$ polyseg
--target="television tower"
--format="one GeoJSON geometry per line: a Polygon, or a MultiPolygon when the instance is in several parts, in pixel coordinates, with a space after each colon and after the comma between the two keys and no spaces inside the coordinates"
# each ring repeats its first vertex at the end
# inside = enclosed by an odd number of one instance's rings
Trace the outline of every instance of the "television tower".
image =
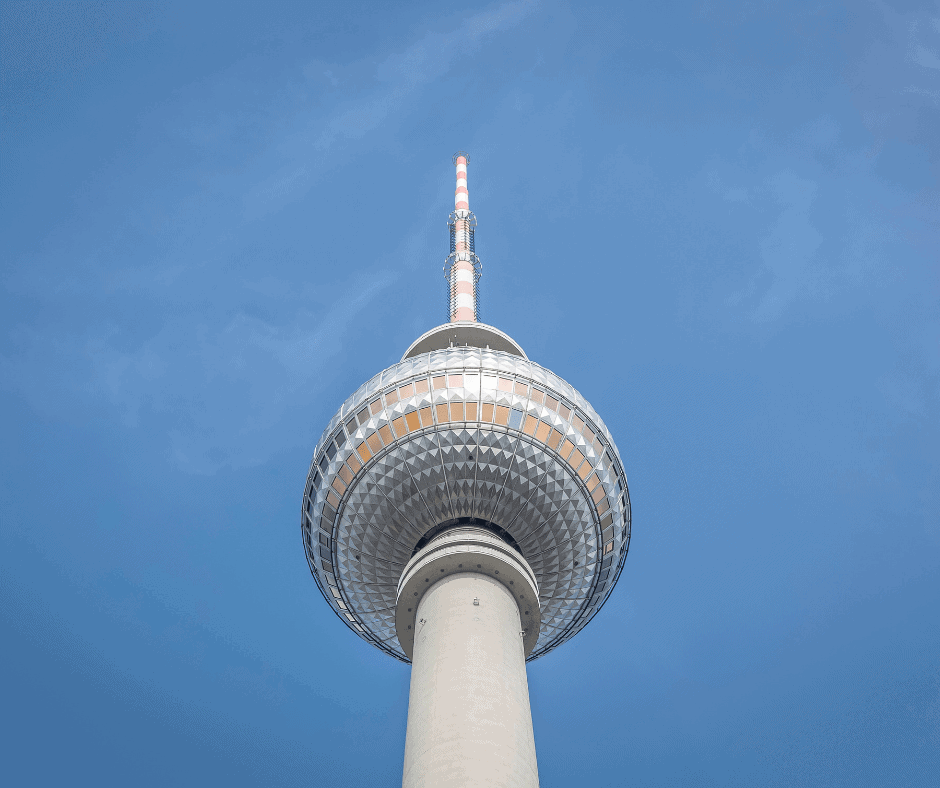
{"type": "Polygon", "coordinates": [[[322,594],[339,618],[365,641],[412,666],[403,778],[403,788],[532,787],[539,785],[525,663],[541,657],[578,633],[598,612],[620,575],[628,549],[631,523],[628,484],[613,438],[591,405],[567,382],[531,360],[507,334],[479,321],[481,263],[475,251],[476,220],[469,207],[466,153],[454,155],[457,181],[454,210],[449,216],[450,252],[445,265],[449,321],[417,338],[398,362],[374,376],[347,399],[328,424],[315,449],[303,497],[302,532],[308,564],[322,594]]]}

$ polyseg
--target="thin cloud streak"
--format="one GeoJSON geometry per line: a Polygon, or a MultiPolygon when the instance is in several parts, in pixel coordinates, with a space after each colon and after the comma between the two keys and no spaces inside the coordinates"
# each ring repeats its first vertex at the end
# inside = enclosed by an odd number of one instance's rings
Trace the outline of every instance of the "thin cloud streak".
{"type": "MultiPolygon", "coordinates": [[[[330,163],[330,152],[337,144],[347,141],[359,141],[384,127],[393,115],[403,110],[421,89],[447,75],[459,61],[476,51],[494,35],[514,28],[537,7],[537,3],[524,0],[505,4],[491,11],[480,12],[464,20],[460,26],[448,33],[428,33],[402,52],[389,55],[375,68],[374,79],[382,86],[365,99],[357,99],[337,109],[322,122],[298,121],[293,126],[306,126],[310,131],[298,135],[286,145],[293,160],[259,182],[245,194],[244,203],[246,214],[254,218],[281,207],[284,203],[300,197],[310,189],[320,171],[330,163]],[[317,134],[312,141],[309,134],[317,134]]],[[[335,85],[338,80],[329,69],[330,81],[335,85]]],[[[283,147],[273,140],[272,147],[283,147]]]]}

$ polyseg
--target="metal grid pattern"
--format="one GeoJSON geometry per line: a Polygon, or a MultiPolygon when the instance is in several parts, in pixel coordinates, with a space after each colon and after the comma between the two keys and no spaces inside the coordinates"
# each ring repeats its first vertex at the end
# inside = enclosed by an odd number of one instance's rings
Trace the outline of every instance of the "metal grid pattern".
{"type": "Polygon", "coordinates": [[[447,320],[465,319],[481,320],[481,295],[480,280],[482,273],[482,263],[475,252],[475,231],[478,221],[471,210],[452,211],[448,219],[450,241],[449,254],[445,261],[444,272],[446,283],[447,320]],[[460,296],[465,293],[472,297],[469,302],[470,313],[465,314],[461,317],[459,311],[462,306],[468,306],[467,302],[460,296]]]}
{"type": "Polygon", "coordinates": [[[395,635],[396,586],[418,540],[438,523],[473,516],[494,523],[511,533],[538,578],[543,624],[530,660],[543,655],[578,632],[603,605],[622,569],[630,539],[630,505],[626,479],[614,442],[600,418],[576,390],[545,368],[513,354],[462,346],[420,355],[386,369],[354,393],[331,420],[316,448],[307,481],[302,514],[303,536],[311,572],[336,613],[360,636],[399,659],[408,661],[395,635]]]}
{"type": "Polygon", "coordinates": [[[472,317],[468,316],[464,319],[481,320],[481,290],[480,281],[482,274],[482,263],[477,255],[472,252],[452,252],[446,259],[443,269],[446,285],[446,295],[447,319],[452,321],[456,319],[460,307],[459,294],[459,282],[458,273],[462,268],[457,264],[462,262],[470,278],[469,285],[472,298],[472,317]]]}

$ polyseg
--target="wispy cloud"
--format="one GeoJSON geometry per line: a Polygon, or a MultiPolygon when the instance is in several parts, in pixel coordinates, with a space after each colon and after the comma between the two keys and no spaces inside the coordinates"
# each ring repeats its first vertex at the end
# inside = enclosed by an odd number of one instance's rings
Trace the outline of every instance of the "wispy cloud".
{"type": "MultiPolygon", "coordinates": [[[[202,329],[190,363],[201,377],[194,382],[199,396],[189,402],[171,432],[172,458],[182,469],[196,473],[211,473],[224,466],[235,467],[249,466],[265,461],[270,454],[311,436],[300,437],[296,429],[297,415],[331,382],[330,365],[348,351],[344,342],[355,319],[398,279],[392,271],[380,271],[358,281],[333,302],[333,307],[312,322],[309,315],[298,314],[289,324],[279,326],[240,312],[219,330],[202,329]]],[[[184,369],[177,368],[170,380],[173,390],[161,392],[159,407],[163,410],[174,409],[185,398],[184,383],[188,380],[184,369]]]]}
{"type": "Polygon", "coordinates": [[[915,19],[910,26],[909,58],[916,64],[923,67],[940,70],[940,56],[938,52],[940,48],[940,42],[937,42],[937,52],[923,43],[923,38],[930,37],[932,27],[934,33],[940,34],[940,18],[930,19],[928,25],[922,25],[920,19],[915,19]]]}
{"type": "MultiPolygon", "coordinates": [[[[197,158],[167,178],[183,186],[173,194],[162,179],[153,191],[137,183],[124,204],[107,206],[126,224],[86,233],[88,247],[61,233],[9,266],[6,287],[42,306],[36,313],[66,312],[67,319],[35,319],[24,311],[0,356],[3,381],[48,416],[84,418],[90,410],[107,410],[131,430],[160,425],[175,463],[189,472],[202,473],[265,461],[272,452],[310,437],[296,435],[296,414],[332,380],[331,370],[355,321],[398,279],[400,266],[374,262],[366,270],[320,281],[312,292],[275,295],[251,292],[250,276],[226,277],[226,266],[258,263],[259,254],[246,248],[248,233],[231,220],[240,207],[248,221],[271,213],[306,194],[339,158],[377,143],[384,128],[431,87],[500,34],[519,25],[536,7],[533,2],[511,2],[461,18],[450,31],[418,32],[408,47],[370,55],[349,63],[326,63],[311,59],[299,74],[274,77],[248,60],[190,86],[142,119],[142,127],[191,146],[197,158]],[[126,239],[143,234],[158,259],[134,257],[126,239]],[[246,93],[262,98],[245,102],[246,93]]],[[[410,266],[425,234],[406,233],[394,257],[410,266]]],[[[114,202],[113,188],[103,175],[92,200],[114,202]]]]}
{"type": "MultiPolygon", "coordinates": [[[[467,18],[456,28],[446,33],[428,32],[404,50],[387,55],[374,70],[372,88],[350,100],[342,101],[325,117],[314,120],[300,118],[291,126],[305,128],[303,133],[294,135],[286,145],[277,145],[282,151],[289,152],[287,161],[256,184],[245,196],[245,208],[250,216],[261,215],[306,192],[312,184],[318,172],[329,163],[331,151],[338,143],[360,140],[382,129],[396,113],[403,111],[422,89],[445,76],[495,35],[518,25],[537,5],[533,2],[524,0],[504,4],[494,9],[477,13],[467,18]]],[[[309,72],[320,78],[325,74],[334,88],[340,82],[331,69],[318,62],[309,72]]]]}
{"type": "Polygon", "coordinates": [[[773,177],[769,184],[777,199],[784,207],[769,233],[761,242],[761,255],[765,269],[772,277],[771,285],[761,298],[753,314],[756,320],[763,322],[777,319],[800,291],[813,285],[818,273],[812,267],[823,238],[812,224],[810,212],[817,191],[816,182],[802,179],[791,172],[782,172],[773,177]]]}

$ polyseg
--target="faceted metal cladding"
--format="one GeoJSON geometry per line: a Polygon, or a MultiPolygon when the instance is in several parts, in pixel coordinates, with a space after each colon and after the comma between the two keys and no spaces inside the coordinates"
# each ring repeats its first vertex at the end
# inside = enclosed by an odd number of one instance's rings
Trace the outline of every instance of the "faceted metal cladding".
{"type": "Polygon", "coordinates": [[[541,615],[539,637],[527,659],[536,659],[576,634],[596,614],[617,581],[630,543],[630,505],[627,483],[616,447],[601,419],[575,389],[545,368],[517,354],[465,346],[419,354],[390,367],[359,388],[336,413],[318,443],[308,475],[301,523],[308,562],[319,588],[341,619],[362,637],[401,661],[409,661],[396,633],[396,599],[399,581],[421,537],[442,523],[481,520],[503,528],[515,542],[537,580],[541,615]]]}

